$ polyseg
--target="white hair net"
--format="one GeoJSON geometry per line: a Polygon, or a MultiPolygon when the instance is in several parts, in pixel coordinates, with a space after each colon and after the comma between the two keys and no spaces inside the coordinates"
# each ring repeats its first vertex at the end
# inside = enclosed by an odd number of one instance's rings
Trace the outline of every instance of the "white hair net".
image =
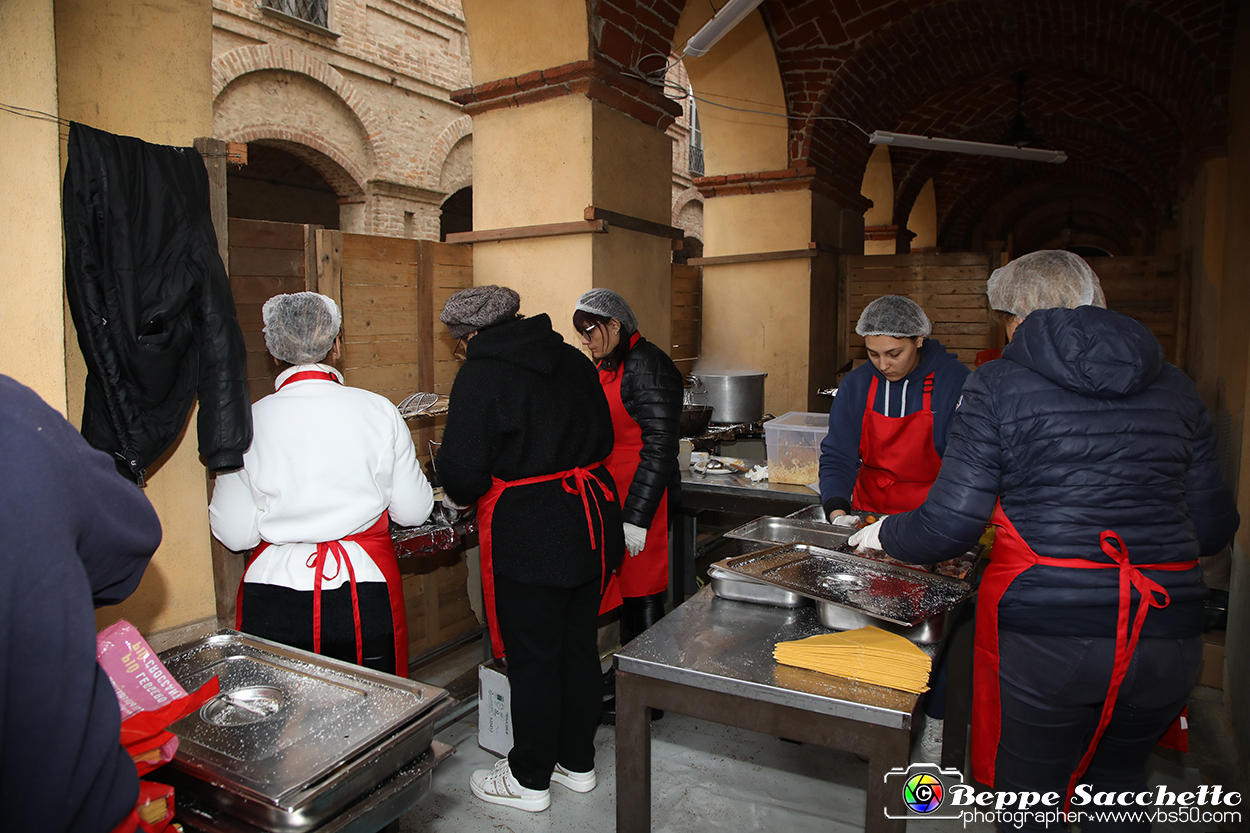
{"type": "Polygon", "coordinates": [[[340,331],[342,319],[338,306],[330,297],[312,292],[300,292],[274,296],[263,304],[262,313],[266,348],[276,359],[295,365],[319,362],[329,353],[340,331]]]}
{"type": "Polygon", "coordinates": [[[583,293],[579,298],[575,309],[609,318],[616,318],[627,333],[637,332],[638,327],[636,319],[628,303],[617,292],[604,288],[596,288],[583,293]]]}
{"type": "Polygon", "coordinates": [[[1024,255],[995,270],[988,281],[987,294],[990,305],[993,309],[1009,313],[1023,319],[1030,313],[1039,309],[1062,308],[1074,309],[1079,306],[1088,305],[1105,308],[1106,301],[1097,275],[1082,257],[1064,250],[1041,250],[1024,255]]]}
{"type": "Polygon", "coordinates": [[[906,297],[895,295],[887,295],[870,302],[865,308],[856,325],[856,333],[862,337],[873,336],[886,336],[906,338],[930,335],[932,330],[931,323],[924,311],[917,303],[906,297]]]}

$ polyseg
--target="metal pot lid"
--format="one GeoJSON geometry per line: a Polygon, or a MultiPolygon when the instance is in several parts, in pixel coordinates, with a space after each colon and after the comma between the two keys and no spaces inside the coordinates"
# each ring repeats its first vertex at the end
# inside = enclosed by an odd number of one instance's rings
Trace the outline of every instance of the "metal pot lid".
{"type": "Polygon", "coordinates": [[[220,677],[220,694],[169,729],[180,739],[176,762],[206,777],[279,804],[283,796],[299,791],[428,712],[448,696],[444,690],[225,629],[213,635],[163,652],[160,659],[181,685],[192,691],[215,676],[220,677]]]}

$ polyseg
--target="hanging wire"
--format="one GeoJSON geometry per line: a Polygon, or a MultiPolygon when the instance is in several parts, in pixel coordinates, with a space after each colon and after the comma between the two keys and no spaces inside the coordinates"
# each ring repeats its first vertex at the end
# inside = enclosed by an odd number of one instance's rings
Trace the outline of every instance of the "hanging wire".
{"type": "MultiPolygon", "coordinates": [[[[71,120],[38,110],[0,102],[0,111],[13,115],[37,120],[55,123],[62,127],[69,128],[72,124],[71,120]]],[[[233,156],[228,152],[201,152],[201,156],[205,158],[229,158],[233,156]]],[[[64,130],[58,132],[61,138],[68,138],[68,131],[64,130]]]]}

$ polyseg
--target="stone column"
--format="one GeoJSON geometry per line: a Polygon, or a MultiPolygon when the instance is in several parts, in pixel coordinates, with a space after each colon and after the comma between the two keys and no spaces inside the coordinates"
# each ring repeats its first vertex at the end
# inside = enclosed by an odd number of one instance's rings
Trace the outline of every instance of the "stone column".
{"type": "Polygon", "coordinates": [[[557,331],[577,345],[571,319],[577,297],[591,287],[608,287],[621,293],[635,310],[643,335],[666,349],[670,346],[670,239],[609,224],[607,233],[566,233],[541,237],[523,237],[537,226],[585,223],[586,209],[591,206],[664,226],[670,226],[671,140],[664,132],[681,108],[655,88],[622,76],[618,70],[590,59],[481,84],[452,96],[474,119],[474,235],[497,229],[504,239],[474,244],[474,284],[506,284],[521,293],[523,314],[549,313],[557,331]]]}

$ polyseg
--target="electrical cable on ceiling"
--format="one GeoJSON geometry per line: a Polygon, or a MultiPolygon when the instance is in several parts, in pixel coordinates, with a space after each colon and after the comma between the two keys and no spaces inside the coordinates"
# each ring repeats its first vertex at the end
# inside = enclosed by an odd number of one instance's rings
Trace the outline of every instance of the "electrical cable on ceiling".
{"type": "MultiPolygon", "coordinates": [[[[53,122],[64,127],[69,127],[73,122],[65,118],[41,111],[16,105],[0,102],[0,111],[14,115],[36,120],[53,122]]],[[[211,152],[201,152],[201,156],[205,158],[231,158],[231,153],[211,152]]],[[[68,137],[68,132],[59,130],[59,136],[64,139],[68,137]]]]}

